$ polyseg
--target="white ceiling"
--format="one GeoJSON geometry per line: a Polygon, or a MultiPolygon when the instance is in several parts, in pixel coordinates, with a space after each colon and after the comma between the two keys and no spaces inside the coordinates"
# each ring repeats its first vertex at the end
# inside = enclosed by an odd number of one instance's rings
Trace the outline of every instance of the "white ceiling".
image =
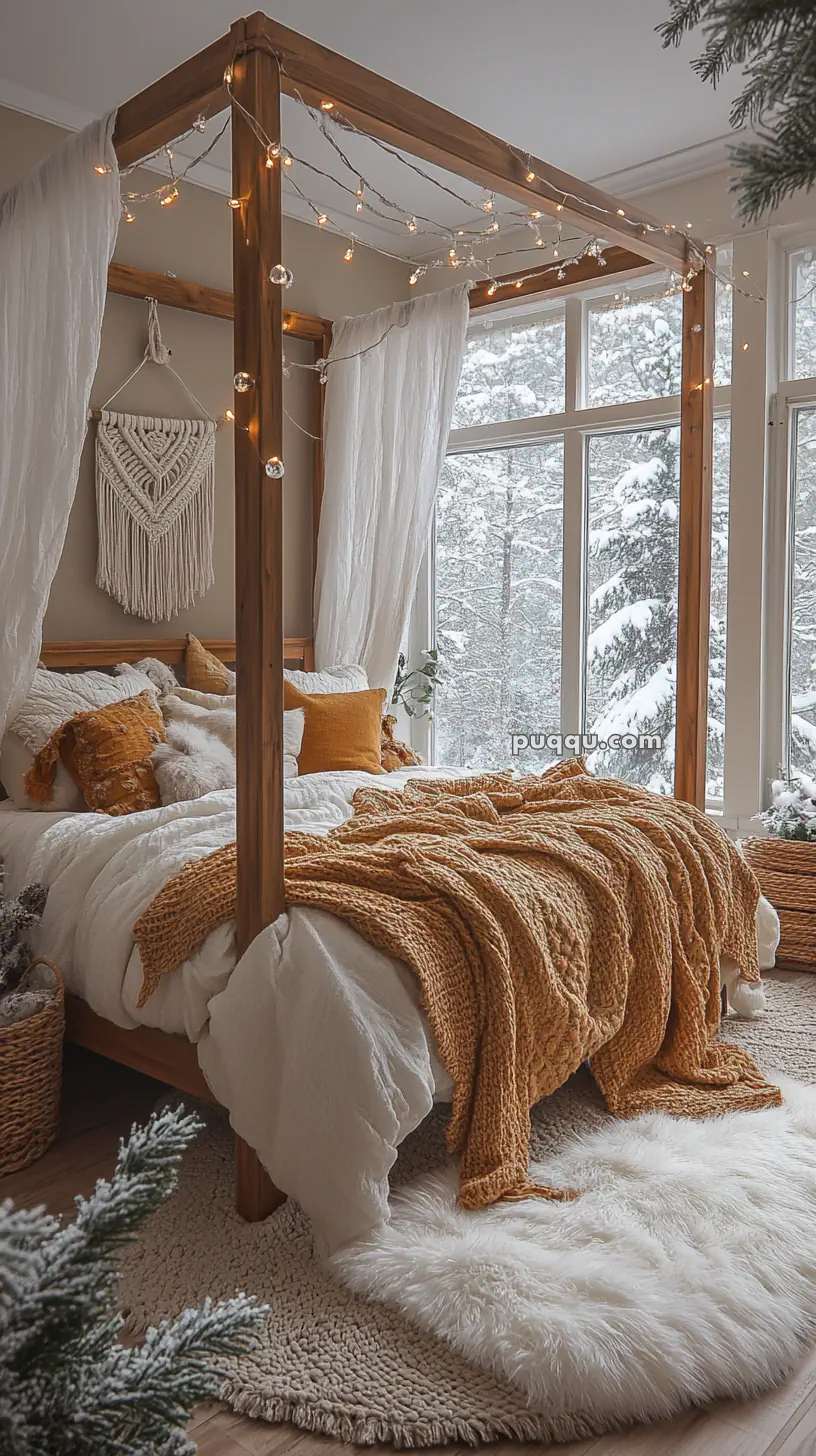
{"type": "MultiPolygon", "coordinates": [[[[281,21],[582,178],[607,180],[611,189],[626,196],[645,182],[690,175],[722,160],[733,84],[716,92],[693,75],[688,64],[700,45],[697,37],[679,52],[663,52],[654,27],[668,12],[668,0],[506,0],[269,0],[269,12],[281,21]],[[643,172],[637,169],[657,159],[663,162],[643,172]]],[[[239,10],[234,0],[0,0],[0,102],[67,125],[80,125],[132,95],[225,31],[239,10]]],[[[406,209],[423,212],[447,226],[478,220],[479,191],[458,183],[477,208],[471,215],[357,137],[345,147],[354,164],[406,209]]],[[[338,227],[405,255],[427,256],[436,239],[408,239],[402,222],[386,225],[372,214],[355,218],[354,198],[305,170],[291,170],[338,227]]],[[[347,175],[302,109],[288,102],[284,118],[284,142],[294,153],[340,177],[347,175]]],[[[227,190],[229,154],[226,139],[192,179],[227,190]]],[[[292,196],[286,211],[308,217],[310,211],[292,196]]]]}

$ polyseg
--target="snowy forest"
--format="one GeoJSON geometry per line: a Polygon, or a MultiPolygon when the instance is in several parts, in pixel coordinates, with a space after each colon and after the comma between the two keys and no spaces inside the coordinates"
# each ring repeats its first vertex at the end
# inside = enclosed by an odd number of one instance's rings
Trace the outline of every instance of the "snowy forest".
{"type": "MultiPolygon", "coordinates": [[[[540,444],[449,455],[438,497],[435,540],[436,638],[445,676],[434,709],[436,761],[483,767],[509,764],[511,735],[560,732],[563,444],[560,437],[540,444]]],[[[659,735],[664,747],[647,751],[597,749],[589,758],[592,768],[669,794],[673,777],[677,610],[679,430],[675,427],[605,432],[587,440],[586,730],[603,740],[610,731],[659,735]]],[[[564,409],[565,335],[563,311],[487,328],[477,324],[469,337],[453,428],[559,412],[564,409]]],[[[594,407],[679,393],[682,298],[659,287],[588,309],[587,404],[594,407]]],[[[726,578],[728,529],[728,419],[716,424],[708,780],[709,796],[721,797],[724,714],[726,578]]],[[[726,286],[718,289],[718,382],[726,382],[730,363],[730,295],[726,286]]],[[[556,755],[528,748],[512,760],[518,768],[541,768],[556,755]]]]}
{"type": "MultiPolygon", "coordinates": [[[[790,735],[790,767],[812,774],[816,755],[816,409],[805,407],[796,412],[793,458],[795,474],[795,499],[791,617],[790,690],[791,694],[790,735]]],[[[804,253],[793,271],[793,297],[799,300],[795,307],[794,377],[802,379],[816,376],[816,261],[811,253],[804,253]]]]}

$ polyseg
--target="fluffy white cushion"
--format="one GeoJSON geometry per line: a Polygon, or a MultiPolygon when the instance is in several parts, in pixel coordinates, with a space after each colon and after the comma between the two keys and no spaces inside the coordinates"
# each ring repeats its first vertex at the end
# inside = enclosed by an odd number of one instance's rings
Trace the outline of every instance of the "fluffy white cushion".
{"type": "Polygon", "coordinates": [[[81,673],[61,673],[43,668],[37,669],[29,692],[16,718],[9,726],[11,732],[20,738],[32,754],[36,754],[53,732],[75,714],[123,700],[147,691],[157,700],[157,690],[150,678],[135,668],[126,667],[118,676],[94,670],[81,673]]]}
{"type": "Polygon", "coordinates": [[[168,726],[166,743],[159,744],[150,757],[163,805],[195,799],[215,790],[234,787],[236,778],[236,764],[234,754],[228,746],[192,723],[176,723],[168,726]]]}
{"type": "Polygon", "coordinates": [[[0,783],[17,808],[36,811],[84,811],[86,807],[84,796],[61,761],[57,765],[53,787],[53,797],[46,803],[31,799],[25,792],[25,778],[34,761],[34,755],[18,735],[7,731],[0,742],[0,783]]]}
{"type": "MultiPolygon", "coordinates": [[[[163,805],[196,798],[220,788],[234,787],[236,780],[235,755],[235,707],[224,707],[225,698],[219,695],[195,694],[188,690],[187,697],[211,698],[222,707],[211,709],[176,695],[166,698],[162,705],[166,729],[166,742],[158,746],[151,758],[163,805]]],[[[301,746],[305,716],[303,708],[284,712],[284,778],[297,777],[297,757],[301,746]]]]}

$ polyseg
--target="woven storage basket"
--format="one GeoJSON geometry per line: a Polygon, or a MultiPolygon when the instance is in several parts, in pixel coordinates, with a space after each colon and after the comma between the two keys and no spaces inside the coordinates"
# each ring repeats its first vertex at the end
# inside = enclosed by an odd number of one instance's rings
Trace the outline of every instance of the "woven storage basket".
{"type": "Polygon", "coordinates": [[[812,843],[771,838],[751,838],[741,841],[740,847],[747,862],[758,878],[763,893],[779,913],[781,934],[777,957],[778,963],[788,962],[816,971],[816,843],[812,843]]]}
{"type": "Polygon", "coordinates": [[[56,1138],[59,1130],[62,1052],[64,1025],[64,986],[59,968],[42,957],[33,964],[47,966],[54,972],[57,984],[55,997],[40,1011],[20,1022],[0,1029],[0,1176],[25,1168],[43,1154],[56,1138]]]}

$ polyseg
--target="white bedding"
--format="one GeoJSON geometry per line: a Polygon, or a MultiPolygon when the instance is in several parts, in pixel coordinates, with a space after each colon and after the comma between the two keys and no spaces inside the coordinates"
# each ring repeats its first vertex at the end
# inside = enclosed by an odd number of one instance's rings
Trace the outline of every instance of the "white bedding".
{"type": "MultiPolygon", "coordinates": [[[[34,948],[61,965],[68,990],[82,996],[96,1012],[123,1027],[150,1025],[198,1042],[199,1061],[215,1096],[229,1108],[234,1129],[257,1150],[275,1183],[303,1205],[324,1245],[330,1250],[388,1220],[387,1177],[400,1142],[427,1114],[436,1098],[449,1099],[452,1084],[435,1057],[432,1037],[420,1008],[417,982],[408,967],[376,950],[346,923],[324,912],[297,907],[257,938],[236,968],[233,925],[221,927],[138,1008],[143,971],[131,927],[165,882],[187,862],[234,840],[234,789],[125,817],[70,813],[28,813],[0,804],[0,853],[5,859],[8,894],[34,879],[50,887],[45,913],[34,948]]],[[[364,783],[397,788],[418,774],[445,777],[456,771],[412,768],[386,775],[346,773],[307,775],[285,783],[286,829],[325,832],[349,817],[351,794],[364,783]]],[[[779,930],[775,914],[764,901],[757,921],[761,965],[772,966],[779,930]]]]}

